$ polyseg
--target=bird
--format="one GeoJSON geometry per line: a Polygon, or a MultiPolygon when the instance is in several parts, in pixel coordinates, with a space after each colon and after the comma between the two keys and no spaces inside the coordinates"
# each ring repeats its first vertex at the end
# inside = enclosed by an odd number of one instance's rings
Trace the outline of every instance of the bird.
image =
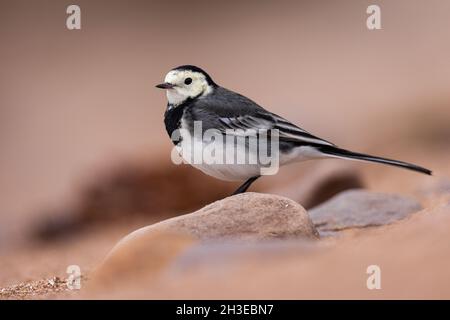
{"type": "MultiPolygon", "coordinates": [[[[185,161],[206,174],[225,181],[239,181],[243,182],[233,194],[245,193],[250,185],[260,177],[263,165],[259,161],[251,163],[213,163],[206,161],[192,161],[197,146],[200,150],[212,145],[216,139],[207,139],[195,133],[195,123],[201,123],[201,134],[205,134],[208,130],[212,130],[220,135],[225,139],[230,138],[235,139],[239,136],[254,135],[258,140],[262,136],[254,133],[262,131],[277,130],[279,166],[314,159],[335,158],[379,163],[407,169],[432,176],[432,171],[417,165],[401,161],[351,151],[341,148],[330,142],[312,134],[282,117],[267,110],[249,98],[218,85],[209,74],[199,67],[192,65],[183,65],[172,69],[166,75],[163,82],[155,87],[166,90],[167,106],[164,115],[165,128],[177,151],[185,161]]],[[[248,157],[250,152],[248,140],[242,140],[233,151],[240,157],[248,157]]],[[[226,150],[220,156],[226,155],[226,150]]]]}

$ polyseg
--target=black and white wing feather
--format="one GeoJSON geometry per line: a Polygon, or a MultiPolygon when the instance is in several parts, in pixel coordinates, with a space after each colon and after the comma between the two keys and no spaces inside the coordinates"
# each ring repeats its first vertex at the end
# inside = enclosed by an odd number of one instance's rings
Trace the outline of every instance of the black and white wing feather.
{"type": "Polygon", "coordinates": [[[332,143],[317,137],[302,129],[283,118],[266,110],[247,98],[241,95],[219,87],[214,93],[196,101],[190,111],[192,120],[197,121],[202,120],[203,130],[216,129],[227,135],[230,134],[239,135],[254,134],[255,130],[278,130],[280,143],[288,143],[294,146],[310,145],[311,146],[334,146],[332,143]]]}
{"type": "Polygon", "coordinates": [[[354,152],[339,148],[330,142],[313,135],[285,119],[264,109],[251,100],[241,95],[221,87],[216,87],[212,93],[206,96],[195,100],[186,108],[185,117],[192,121],[201,121],[203,130],[213,129],[218,130],[223,134],[244,134],[248,132],[253,135],[256,130],[270,130],[277,129],[279,137],[280,150],[289,152],[296,148],[305,146],[314,148],[321,154],[327,157],[332,157],[382,163],[420,172],[430,175],[430,170],[410,163],[354,152]]]}

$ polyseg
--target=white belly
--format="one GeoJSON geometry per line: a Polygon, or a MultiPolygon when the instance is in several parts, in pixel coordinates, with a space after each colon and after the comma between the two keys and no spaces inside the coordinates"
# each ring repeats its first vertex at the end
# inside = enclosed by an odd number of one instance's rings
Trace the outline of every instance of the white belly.
{"type": "Polygon", "coordinates": [[[246,162],[237,162],[237,154],[245,155],[246,150],[238,145],[234,151],[228,150],[219,146],[213,142],[206,143],[203,141],[197,139],[190,143],[184,142],[188,140],[184,139],[177,147],[179,153],[185,162],[200,170],[206,174],[221,180],[230,181],[241,181],[260,175],[260,165],[246,162]],[[208,152],[211,150],[215,150],[212,152],[208,152]]]}
{"type": "Polygon", "coordinates": [[[323,154],[310,147],[299,147],[286,154],[280,154],[277,163],[271,162],[270,166],[276,166],[275,170],[271,169],[267,171],[268,165],[260,159],[257,150],[249,149],[248,145],[237,143],[225,146],[225,141],[206,139],[202,137],[196,137],[191,135],[188,130],[180,130],[182,140],[176,147],[178,152],[185,162],[200,170],[206,174],[221,180],[230,181],[242,181],[257,176],[267,174],[274,174],[278,171],[278,167],[292,162],[305,161],[310,159],[323,157],[323,154]]]}

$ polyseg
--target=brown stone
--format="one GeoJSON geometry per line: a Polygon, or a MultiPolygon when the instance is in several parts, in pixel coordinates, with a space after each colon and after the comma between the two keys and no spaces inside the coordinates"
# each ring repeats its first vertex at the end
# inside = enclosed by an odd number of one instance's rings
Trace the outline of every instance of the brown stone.
{"type": "Polygon", "coordinates": [[[289,199],[280,196],[255,193],[245,193],[226,198],[215,202],[195,212],[166,220],[143,228],[135,232],[143,233],[168,232],[185,233],[201,240],[216,239],[249,240],[253,241],[276,238],[317,238],[318,234],[305,209],[295,202],[289,199]]]}

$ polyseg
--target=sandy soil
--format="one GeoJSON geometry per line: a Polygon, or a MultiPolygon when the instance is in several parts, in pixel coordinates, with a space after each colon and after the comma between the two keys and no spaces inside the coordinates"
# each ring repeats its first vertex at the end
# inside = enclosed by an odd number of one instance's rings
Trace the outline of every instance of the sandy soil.
{"type": "MultiPolygon", "coordinates": [[[[450,222],[448,218],[450,213],[445,194],[450,173],[447,163],[441,159],[434,159],[432,166],[438,174],[431,179],[399,170],[375,166],[362,166],[361,172],[370,189],[409,194],[419,199],[426,209],[415,217],[406,221],[401,221],[393,226],[379,227],[372,231],[346,232],[345,236],[332,240],[331,249],[325,253],[309,256],[307,260],[294,255],[285,257],[277,262],[259,267],[260,261],[250,261],[250,265],[241,266],[242,270],[231,275],[228,284],[218,282],[217,286],[225,286],[220,295],[208,290],[209,278],[203,268],[209,269],[205,264],[185,282],[174,285],[174,279],[158,285],[157,293],[144,285],[145,293],[137,288],[123,294],[94,294],[83,291],[84,285],[89,283],[89,276],[120,238],[139,227],[161,220],[164,216],[135,215],[132,219],[101,223],[96,223],[67,237],[58,238],[48,242],[29,242],[1,255],[0,298],[25,299],[62,298],[83,297],[132,298],[203,298],[207,297],[228,298],[340,298],[360,297],[365,298],[441,298],[450,297],[450,284],[447,280],[447,269],[443,268],[450,260],[446,230],[450,222]],[[355,265],[368,262],[371,258],[393,270],[387,281],[403,284],[414,272],[422,281],[416,282],[408,294],[402,291],[400,285],[382,294],[366,293],[363,289],[353,288],[355,265]],[[67,278],[66,267],[72,264],[80,265],[83,275],[81,292],[68,290],[63,282],[67,278]],[[278,285],[267,279],[281,279],[270,275],[292,268],[296,269],[287,273],[304,284],[301,291],[298,287],[288,289],[283,285],[278,285]],[[243,290],[238,279],[249,277],[247,271],[254,275],[253,282],[264,278],[264,285],[253,287],[254,290],[243,290]],[[334,281],[340,290],[317,291],[319,287],[334,281]],[[331,261],[340,261],[336,268],[329,269],[331,261]],[[410,256],[402,257],[406,249],[412,247],[414,251],[408,250],[410,256]],[[344,272],[349,284],[340,278],[340,272],[344,272]],[[406,267],[413,262],[414,267],[406,267]],[[344,295],[342,287],[347,287],[344,295]],[[400,258],[396,264],[397,254],[400,258]]],[[[323,239],[324,244],[330,245],[330,239],[323,239]]],[[[420,160],[421,155],[417,153],[413,155],[420,160]]]]}

